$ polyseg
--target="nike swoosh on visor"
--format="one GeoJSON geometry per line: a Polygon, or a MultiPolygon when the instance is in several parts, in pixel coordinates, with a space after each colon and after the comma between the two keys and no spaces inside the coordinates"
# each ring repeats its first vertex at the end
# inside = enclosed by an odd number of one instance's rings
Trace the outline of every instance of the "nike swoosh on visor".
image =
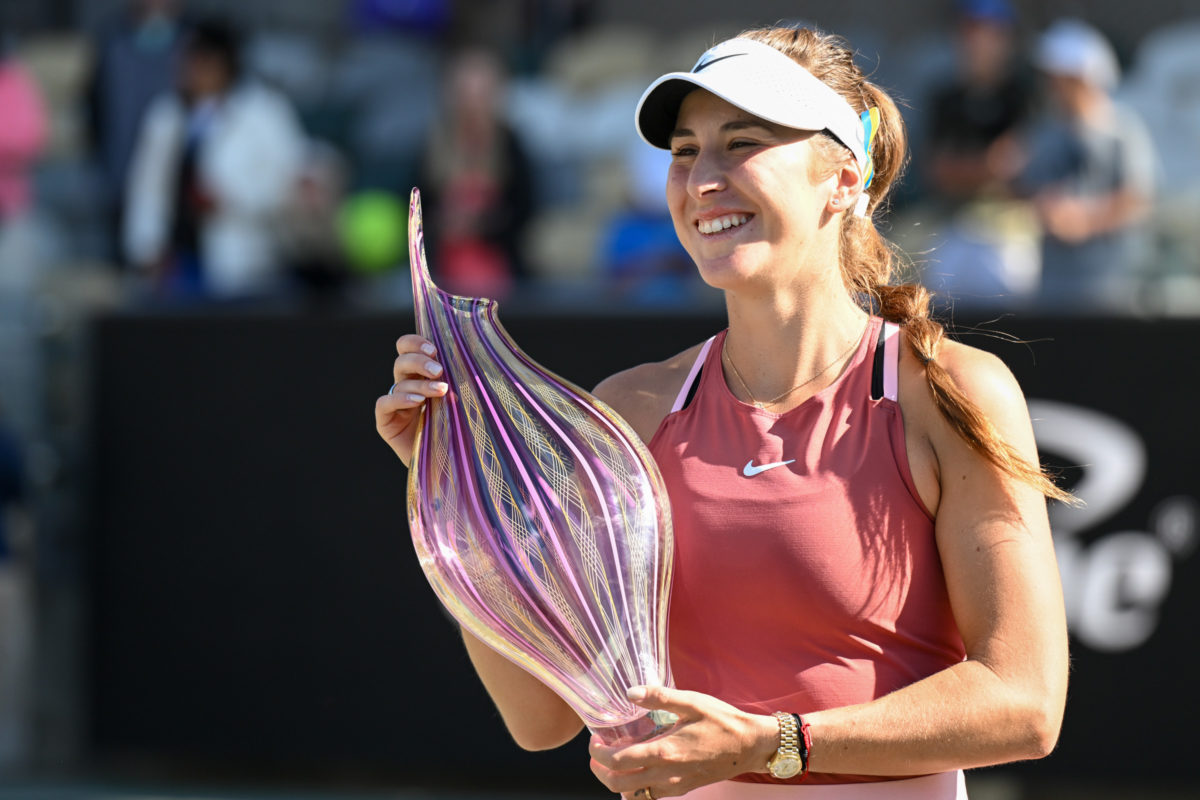
{"type": "Polygon", "coordinates": [[[745,53],[735,53],[715,58],[714,58],[697,65],[692,71],[693,74],[698,73],[712,65],[723,60],[739,56],[746,55],[745,53]]]}

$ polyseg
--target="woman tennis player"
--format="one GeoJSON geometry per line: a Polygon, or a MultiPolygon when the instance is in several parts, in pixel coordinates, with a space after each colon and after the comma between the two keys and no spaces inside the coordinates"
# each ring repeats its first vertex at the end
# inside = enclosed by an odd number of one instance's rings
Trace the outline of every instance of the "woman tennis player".
{"type": "MultiPolygon", "coordinates": [[[[894,255],[872,221],[906,157],[903,124],[892,99],[863,77],[839,39],[799,27],[748,31],[705,52],[690,72],[664,74],[644,94],[635,118],[643,139],[673,154],[666,192],[678,235],[706,282],[726,293],[728,329],[666,361],[633,367],[602,382],[595,392],[627,419],[653,452],[670,496],[677,545],[668,644],[677,689],[635,687],[630,697],[646,708],[673,711],[680,722],[650,741],[616,748],[591,741],[592,770],[608,789],[631,798],[965,798],[962,769],[1045,756],[1056,744],[1065,703],[1068,657],[1062,596],[1045,506],[1046,496],[1065,497],[1040,471],[1026,405],[1012,374],[994,357],[944,338],[922,287],[893,284],[894,255]]],[[[517,742],[529,750],[556,747],[575,737],[583,724],[559,696],[467,634],[469,655],[517,742]]],[[[411,458],[414,415],[423,401],[445,392],[433,348],[418,336],[399,340],[394,391],[376,402],[378,432],[406,462],[411,458]]]]}

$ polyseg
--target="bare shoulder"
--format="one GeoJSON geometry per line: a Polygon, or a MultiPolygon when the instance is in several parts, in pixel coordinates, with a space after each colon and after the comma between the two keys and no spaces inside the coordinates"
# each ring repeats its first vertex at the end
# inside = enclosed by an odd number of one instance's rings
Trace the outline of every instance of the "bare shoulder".
{"type": "Polygon", "coordinates": [[[642,364],[617,373],[605,379],[594,388],[593,394],[611,407],[629,423],[644,442],[648,442],[670,409],[703,344],[698,344],[663,361],[642,364]]]}
{"type": "MultiPolygon", "coordinates": [[[[1021,449],[1032,445],[1032,434],[1025,397],[1014,375],[1000,358],[988,352],[945,338],[938,349],[937,363],[950,377],[957,388],[988,420],[1002,437],[1021,449]]],[[[901,398],[906,418],[911,416],[931,444],[964,444],[958,434],[952,430],[938,409],[923,365],[910,348],[904,346],[901,364],[901,398]]]]}
{"type": "Polygon", "coordinates": [[[1015,403],[1024,411],[1025,405],[1023,393],[1015,377],[1005,363],[993,354],[946,338],[942,343],[937,360],[967,397],[986,411],[997,410],[1015,403]]]}

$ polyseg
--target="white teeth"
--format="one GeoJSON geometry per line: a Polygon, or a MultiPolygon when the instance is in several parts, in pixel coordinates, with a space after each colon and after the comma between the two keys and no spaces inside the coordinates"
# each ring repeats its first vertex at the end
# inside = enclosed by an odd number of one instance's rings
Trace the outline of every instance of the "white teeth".
{"type": "Polygon", "coordinates": [[[750,218],[745,215],[729,215],[711,220],[698,220],[698,229],[703,234],[711,234],[719,232],[729,228],[739,226],[746,223],[750,218]]]}

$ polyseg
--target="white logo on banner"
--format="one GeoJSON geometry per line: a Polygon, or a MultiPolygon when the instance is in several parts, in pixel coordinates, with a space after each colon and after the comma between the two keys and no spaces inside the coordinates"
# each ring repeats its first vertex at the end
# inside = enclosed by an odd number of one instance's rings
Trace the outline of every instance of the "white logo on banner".
{"type": "Polygon", "coordinates": [[[1150,638],[1158,623],[1159,609],[1171,586],[1173,561],[1190,555],[1197,543],[1198,505],[1192,497],[1178,496],[1161,499],[1146,522],[1146,530],[1105,531],[1085,543],[1079,534],[1098,528],[1137,495],[1146,474],[1146,450],[1137,432],[1118,420],[1083,407],[1046,400],[1030,400],[1029,405],[1039,449],[1083,468],[1083,478],[1072,490],[1087,505],[1077,508],[1054,503],[1049,510],[1064,591],[1069,626],[1078,640],[1099,651],[1133,650],[1150,638]]]}

